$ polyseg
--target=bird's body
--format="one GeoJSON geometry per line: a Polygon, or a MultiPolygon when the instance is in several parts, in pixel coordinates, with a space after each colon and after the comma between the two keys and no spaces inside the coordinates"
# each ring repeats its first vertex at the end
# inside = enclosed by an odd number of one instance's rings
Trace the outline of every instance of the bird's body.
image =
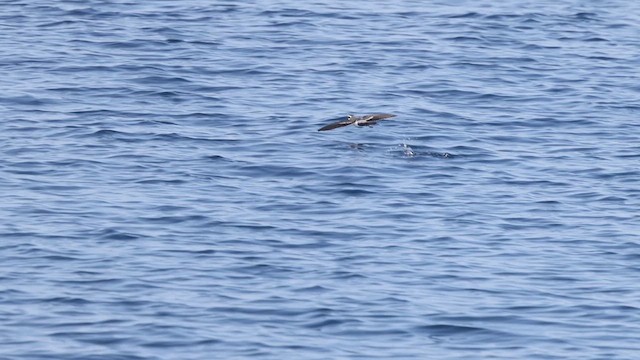
{"type": "Polygon", "coordinates": [[[373,114],[361,116],[349,115],[346,120],[343,120],[329,124],[319,129],[318,131],[325,131],[349,125],[364,126],[371,126],[376,124],[380,120],[391,118],[397,116],[393,114],[387,114],[383,113],[381,114],[373,114]]]}

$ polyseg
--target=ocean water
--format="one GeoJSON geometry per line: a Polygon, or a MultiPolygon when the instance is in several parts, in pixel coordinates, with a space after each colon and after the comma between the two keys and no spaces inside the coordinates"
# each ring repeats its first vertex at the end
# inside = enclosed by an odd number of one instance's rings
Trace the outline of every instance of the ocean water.
{"type": "Polygon", "coordinates": [[[0,9],[0,360],[31,359],[639,359],[640,352],[640,2],[616,0],[504,1],[246,1],[4,0],[0,9]],[[346,115],[388,112],[398,115],[373,127],[346,127],[320,133],[316,129],[346,115]]]}

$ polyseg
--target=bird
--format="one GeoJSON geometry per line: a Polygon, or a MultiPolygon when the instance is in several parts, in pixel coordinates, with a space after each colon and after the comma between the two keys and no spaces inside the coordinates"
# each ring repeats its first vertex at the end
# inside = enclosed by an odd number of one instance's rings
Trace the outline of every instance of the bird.
{"type": "Polygon", "coordinates": [[[357,126],[371,126],[376,124],[380,120],[391,118],[397,116],[393,114],[382,113],[377,114],[372,114],[361,116],[352,115],[348,115],[347,119],[332,123],[322,127],[317,131],[325,131],[353,124],[357,126]]]}

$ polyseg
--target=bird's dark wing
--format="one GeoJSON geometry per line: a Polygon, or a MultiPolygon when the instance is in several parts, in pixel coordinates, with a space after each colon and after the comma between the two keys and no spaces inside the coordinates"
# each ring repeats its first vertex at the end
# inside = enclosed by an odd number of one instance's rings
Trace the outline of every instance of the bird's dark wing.
{"type": "Polygon", "coordinates": [[[349,125],[353,123],[353,121],[349,120],[342,120],[337,122],[329,124],[319,129],[318,131],[325,131],[330,130],[341,127],[349,125]]]}
{"type": "Polygon", "coordinates": [[[368,121],[376,121],[385,119],[397,116],[393,114],[389,114],[383,113],[381,114],[372,114],[363,116],[363,120],[368,121]]]}

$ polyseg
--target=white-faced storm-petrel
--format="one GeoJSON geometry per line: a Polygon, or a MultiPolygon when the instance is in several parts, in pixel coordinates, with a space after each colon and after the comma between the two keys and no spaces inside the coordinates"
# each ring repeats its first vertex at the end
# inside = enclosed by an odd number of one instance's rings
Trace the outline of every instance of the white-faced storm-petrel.
{"type": "Polygon", "coordinates": [[[349,115],[346,120],[342,120],[334,123],[329,124],[319,129],[318,131],[325,131],[353,124],[357,126],[371,126],[376,124],[380,120],[391,118],[397,116],[393,114],[384,114],[373,114],[361,116],[349,115]]]}

